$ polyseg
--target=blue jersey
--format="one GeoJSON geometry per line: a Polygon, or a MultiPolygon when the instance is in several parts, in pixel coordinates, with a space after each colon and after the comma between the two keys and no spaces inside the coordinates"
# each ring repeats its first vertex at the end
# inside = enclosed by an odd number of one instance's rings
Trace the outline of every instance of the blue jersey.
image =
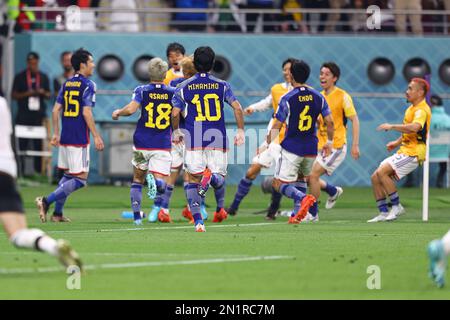
{"type": "Polygon", "coordinates": [[[175,89],[161,84],[149,84],[137,87],[134,91],[132,99],[141,105],[141,115],[138,121],[136,129],[133,137],[134,147],[138,150],[171,150],[171,113],[172,109],[171,100],[175,89]]]}
{"type": "Polygon", "coordinates": [[[228,142],[226,134],[224,114],[224,101],[231,105],[236,99],[230,86],[227,82],[214,77],[207,73],[197,73],[197,74],[183,82],[177,87],[172,101],[173,107],[181,109],[183,117],[185,118],[185,128],[187,132],[185,139],[186,149],[207,149],[226,150],[228,147],[228,142]]]}
{"type": "Polygon", "coordinates": [[[186,80],[186,78],[182,77],[180,78],[176,78],[170,81],[169,86],[176,88],[177,86],[186,80]]]}
{"type": "Polygon", "coordinates": [[[316,133],[316,126],[317,118],[321,113],[324,118],[331,113],[328,105],[325,99],[318,91],[306,86],[298,87],[287,93],[281,98],[277,112],[275,116],[279,121],[286,123],[287,127],[285,137],[281,144],[284,149],[299,156],[316,156],[318,151],[318,139],[316,133]]]}
{"type": "Polygon", "coordinates": [[[93,108],[95,105],[95,96],[96,86],[94,82],[80,74],[76,74],[64,83],[60,90],[56,101],[63,106],[62,115],[62,127],[60,141],[60,145],[79,146],[85,146],[89,144],[90,136],[89,129],[83,115],[83,107],[89,107],[93,108]]]}
{"type": "MultiPolygon", "coordinates": [[[[187,80],[186,78],[182,77],[180,78],[176,78],[170,81],[170,86],[175,88],[180,84],[186,80],[187,80]]],[[[180,117],[179,128],[181,129],[185,129],[185,121],[183,117],[180,117]]]]}

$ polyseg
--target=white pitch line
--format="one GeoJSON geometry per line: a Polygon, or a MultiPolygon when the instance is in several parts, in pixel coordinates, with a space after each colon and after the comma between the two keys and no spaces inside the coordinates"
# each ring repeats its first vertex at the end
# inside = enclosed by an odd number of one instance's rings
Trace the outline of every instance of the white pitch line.
{"type": "MultiPolygon", "coordinates": [[[[295,257],[289,256],[256,256],[254,257],[232,258],[202,259],[197,260],[167,261],[139,262],[123,263],[112,263],[96,265],[88,265],[84,266],[84,270],[113,269],[130,268],[153,267],[165,266],[186,265],[208,264],[223,263],[238,262],[259,261],[282,260],[292,259],[295,257]]],[[[42,268],[32,268],[0,269],[0,274],[19,274],[42,273],[63,272],[65,268],[59,267],[44,267],[42,268]]]]}
{"type": "MultiPolygon", "coordinates": [[[[102,229],[80,230],[54,230],[56,231],[49,230],[45,231],[48,233],[89,233],[112,232],[121,232],[134,231],[157,230],[163,230],[186,229],[190,229],[195,230],[193,225],[188,226],[161,227],[141,228],[128,228],[106,229],[102,229]]],[[[207,228],[216,228],[239,227],[243,227],[264,226],[283,225],[288,223],[282,222],[284,223],[264,223],[242,224],[236,224],[214,225],[208,225],[207,228]]]]}

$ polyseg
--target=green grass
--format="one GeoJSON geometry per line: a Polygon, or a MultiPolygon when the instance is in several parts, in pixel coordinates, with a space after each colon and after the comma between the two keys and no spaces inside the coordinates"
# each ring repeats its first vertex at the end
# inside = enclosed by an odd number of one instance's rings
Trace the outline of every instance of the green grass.
{"type": "MultiPolygon", "coordinates": [[[[262,193],[256,185],[245,200],[239,213],[220,224],[206,223],[207,233],[197,233],[181,216],[181,209],[185,202],[181,187],[176,189],[172,202],[172,224],[146,223],[141,230],[135,230],[130,220],[120,219],[121,212],[129,209],[129,188],[91,186],[72,194],[66,205],[66,215],[73,219],[71,224],[40,223],[33,202],[35,196],[52,191],[53,187],[23,188],[22,192],[30,226],[41,228],[52,236],[69,240],[81,255],[86,266],[110,264],[108,268],[89,270],[81,279],[81,290],[66,290],[67,275],[63,272],[0,274],[0,299],[284,299],[450,299],[449,288],[437,289],[427,276],[426,244],[431,240],[442,236],[449,228],[449,215],[450,193],[446,190],[432,189],[430,193],[430,222],[421,222],[421,189],[400,189],[400,195],[407,212],[400,220],[390,223],[369,224],[365,221],[376,214],[370,188],[347,188],[334,209],[330,211],[321,210],[319,224],[288,225],[282,216],[274,222],[266,222],[263,217],[252,213],[266,208],[270,198],[262,193]],[[365,284],[369,276],[367,269],[371,264],[381,267],[381,290],[369,290],[365,284]],[[111,268],[124,264],[142,262],[146,266],[111,268]],[[256,257],[270,257],[283,256],[278,260],[250,260],[256,257]]],[[[14,249],[4,235],[0,234],[0,268],[5,269],[53,267],[57,266],[55,259],[44,254],[14,249]]],[[[208,198],[210,218],[213,210],[213,193],[209,191],[208,198]]],[[[228,187],[227,204],[231,201],[236,187],[228,187]]],[[[284,198],[282,207],[289,208],[291,202],[284,198]]],[[[147,198],[144,203],[147,208],[152,204],[147,198]]]]}

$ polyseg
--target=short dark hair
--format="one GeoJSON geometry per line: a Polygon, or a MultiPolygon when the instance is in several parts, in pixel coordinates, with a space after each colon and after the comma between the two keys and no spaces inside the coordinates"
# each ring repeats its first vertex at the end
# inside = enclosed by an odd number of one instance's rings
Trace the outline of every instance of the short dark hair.
{"type": "Polygon", "coordinates": [[[329,69],[333,75],[333,76],[337,78],[336,82],[335,82],[336,84],[339,79],[340,75],[340,69],[338,65],[334,62],[331,61],[323,63],[320,69],[324,68],[324,67],[329,69]]]}
{"type": "Polygon", "coordinates": [[[184,46],[179,43],[175,42],[168,44],[166,51],[166,56],[168,57],[170,52],[179,52],[183,55],[185,55],[185,50],[184,46]]]}
{"type": "Polygon", "coordinates": [[[72,52],[68,51],[63,51],[60,55],[60,60],[62,60],[63,59],[65,55],[70,54],[72,54],[72,52]]]}
{"type": "Polygon", "coordinates": [[[282,68],[284,68],[286,64],[291,63],[291,66],[294,62],[299,61],[298,59],[290,57],[283,61],[282,66],[282,68]]]}
{"type": "Polygon", "coordinates": [[[195,50],[194,55],[194,65],[197,71],[200,72],[209,72],[213,67],[215,60],[215,54],[213,50],[213,49],[208,46],[203,46],[205,47],[199,47],[195,50]]]}
{"type": "Polygon", "coordinates": [[[293,62],[290,69],[292,76],[296,82],[301,84],[306,83],[309,77],[310,73],[310,68],[308,64],[302,60],[298,60],[293,62]]]}
{"type": "Polygon", "coordinates": [[[79,71],[81,63],[85,63],[86,64],[89,59],[90,55],[92,58],[92,54],[88,51],[83,48],[80,48],[74,52],[71,58],[71,64],[75,71],[79,71]]]}
{"type": "Polygon", "coordinates": [[[36,52],[29,52],[27,55],[27,60],[34,59],[39,60],[40,58],[38,53],[36,52]]]}

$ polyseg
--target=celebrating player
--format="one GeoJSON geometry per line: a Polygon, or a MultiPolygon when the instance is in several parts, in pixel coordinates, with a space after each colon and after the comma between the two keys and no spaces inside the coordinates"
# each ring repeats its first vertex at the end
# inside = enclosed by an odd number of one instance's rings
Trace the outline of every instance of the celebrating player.
{"type": "Polygon", "coordinates": [[[69,222],[70,220],[63,216],[63,209],[66,199],[70,194],[86,185],[89,169],[89,163],[90,131],[94,138],[95,148],[99,151],[104,149],[104,142],[96,129],[92,109],[95,105],[95,96],[96,86],[94,82],[88,79],[93,74],[95,66],[92,54],[84,49],[79,49],[73,53],[71,60],[72,65],[75,71],[75,75],[64,83],[60,91],[53,109],[53,135],[50,142],[54,146],[59,146],[58,167],[64,171],[64,175],[58,184],[58,188],[46,197],[37,197],[36,201],[39,211],[39,216],[42,222],[46,222],[48,209],[52,203],[56,203],[54,212],[51,220],[55,222],[69,222]],[[62,126],[61,135],[59,131],[60,116],[62,120],[62,126]]]}
{"type": "Polygon", "coordinates": [[[179,143],[183,140],[186,148],[185,159],[185,168],[189,175],[189,183],[186,191],[186,195],[194,220],[196,232],[205,232],[204,223],[200,211],[200,206],[202,199],[210,185],[214,188],[217,206],[214,216],[213,222],[221,222],[228,216],[224,208],[225,186],[225,178],[227,167],[227,140],[224,117],[224,102],[226,101],[233,109],[238,128],[238,132],[234,140],[236,146],[244,143],[244,130],[243,112],[240,104],[234,96],[230,86],[227,82],[216,78],[209,74],[214,64],[215,52],[209,47],[200,47],[195,50],[194,57],[194,65],[198,73],[184,82],[176,89],[173,99],[173,110],[172,114],[173,128],[173,143],[179,143]],[[179,128],[180,112],[185,119],[185,136],[179,128]]]}
{"type": "Polygon", "coordinates": [[[318,116],[322,115],[327,125],[327,142],[323,147],[322,151],[327,157],[331,152],[334,130],[331,112],[325,99],[321,94],[305,84],[310,74],[310,66],[303,61],[294,61],[290,69],[292,78],[293,89],[282,97],[272,126],[266,142],[270,144],[284,123],[288,123],[285,137],[281,144],[281,154],[277,162],[274,183],[274,188],[285,196],[294,199],[294,209],[288,222],[295,224],[304,219],[309,209],[320,195],[320,184],[318,178],[310,180],[311,195],[307,195],[298,189],[295,185],[299,175],[308,177],[311,171],[313,163],[316,158],[318,149],[318,139],[316,135],[316,124],[318,116]]]}
{"type": "MultiPolygon", "coordinates": [[[[251,165],[247,171],[245,176],[240,182],[232,204],[226,210],[228,214],[233,215],[237,213],[240,204],[243,199],[249,192],[253,182],[260,173],[263,167],[270,168],[279,156],[281,148],[280,144],[284,136],[286,126],[283,126],[278,137],[268,147],[265,151],[261,152],[257,151],[257,155],[254,157],[251,165]]],[[[289,57],[282,64],[283,75],[286,82],[274,84],[271,89],[271,94],[258,102],[251,105],[244,110],[244,115],[250,115],[258,111],[265,111],[273,107],[274,113],[276,113],[280,99],[283,95],[292,89],[290,70],[292,62],[297,60],[289,57]]],[[[274,220],[280,204],[282,195],[278,192],[272,192],[272,199],[266,219],[274,220]]],[[[268,128],[272,127],[273,117],[269,123],[268,128]]],[[[259,149],[263,149],[265,145],[264,143],[259,149]]]]}
{"type": "MultiPolygon", "coordinates": [[[[318,156],[313,166],[311,177],[318,179],[324,174],[331,175],[340,165],[344,161],[347,151],[347,146],[346,127],[347,119],[352,122],[352,139],[351,156],[356,160],[360,157],[359,144],[359,120],[350,95],[344,90],[336,86],[340,76],[340,68],[335,62],[326,62],[321,66],[320,73],[320,84],[323,89],[322,94],[325,98],[331,111],[335,130],[333,144],[333,149],[330,155],[326,157],[318,156]]],[[[326,209],[331,209],[335,205],[336,201],[343,193],[343,189],[338,186],[336,187],[320,178],[321,190],[324,190],[329,196],[325,205],[326,209]]],[[[318,136],[319,142],[318,149],[320,153],[327,140],[327,129],[326,125],[321,117],[319,117],[319,125],[318,136]]],[[[310,221],[318,220],[318,207],[316,202],[310,210],[310,221]]]]}
{"type": "MultiPolygon", "coordinates": [[[[134,167],[134,174],[130,192],[131,204],[134,215],[134,222],[137,226],[142,224],[141,215],[142,189],[145,182],[147,172],[150,172],[146,179],[150,179],[150,184],[156,184],[157,195],[156,193],[155,207],[160,207],[158,218],[161,222],[172,222],[168,211],[169,193],[165,193],[167,185],[167,178],[170,174],[171,164],[171,121],[170,117],[172,110],[171,102],[174,88],[162,84],[168,69],[167,63],[160,58],[152,58],[148,65],[150,80],[150,84],[137,87],[134,91],[131,102],[121,109],[115,110],[112,114],[113,120],[118,120],[120,116],[130,116],[140,109],[141,113],[133,138],[133,156],[132,163],[134,167]]],[[[150,221],[155,222],[156,218],[151,215],[150,221]]]]}
{"type": "Polygon", "coordinates": [[[170,68],[168,71],[164,80],[164,84],[168,86],[172,80],[179,78],[183,78],[184,76],[182,71],[181,62],[185,56],[185,48],[180,43],[174,42],[169,44],[166,50],[167,61],[168,61],[170,68]]]}
{"type": "Polygon", "coordinates": [[[385,159],[371,176],[373,190],[375,198],[380,214],[367,222],[393,221],[405,211],[401,203],[394,180],[399,180],[414,170],[425,160],[427,135],[430,127],[431,115],[431,110],[425,99],[426,95],[429,90],[429,85],[426,80],[419,78],[413,78],[408,85],[406,93],[406,98],[411,104],[405,112],[403,124],[393,124],[385,123],[380,125],[377,130],[382,131],[394,130],[403,134],[396,140],[389,142],[386,146],[387,150],[391,151],[400,146],[400,148],[397,153],[385,159]],[[391,211],[388,213],[388,206],[386,200],[386,195],[389,196],[392,206],[391,211]]]}

